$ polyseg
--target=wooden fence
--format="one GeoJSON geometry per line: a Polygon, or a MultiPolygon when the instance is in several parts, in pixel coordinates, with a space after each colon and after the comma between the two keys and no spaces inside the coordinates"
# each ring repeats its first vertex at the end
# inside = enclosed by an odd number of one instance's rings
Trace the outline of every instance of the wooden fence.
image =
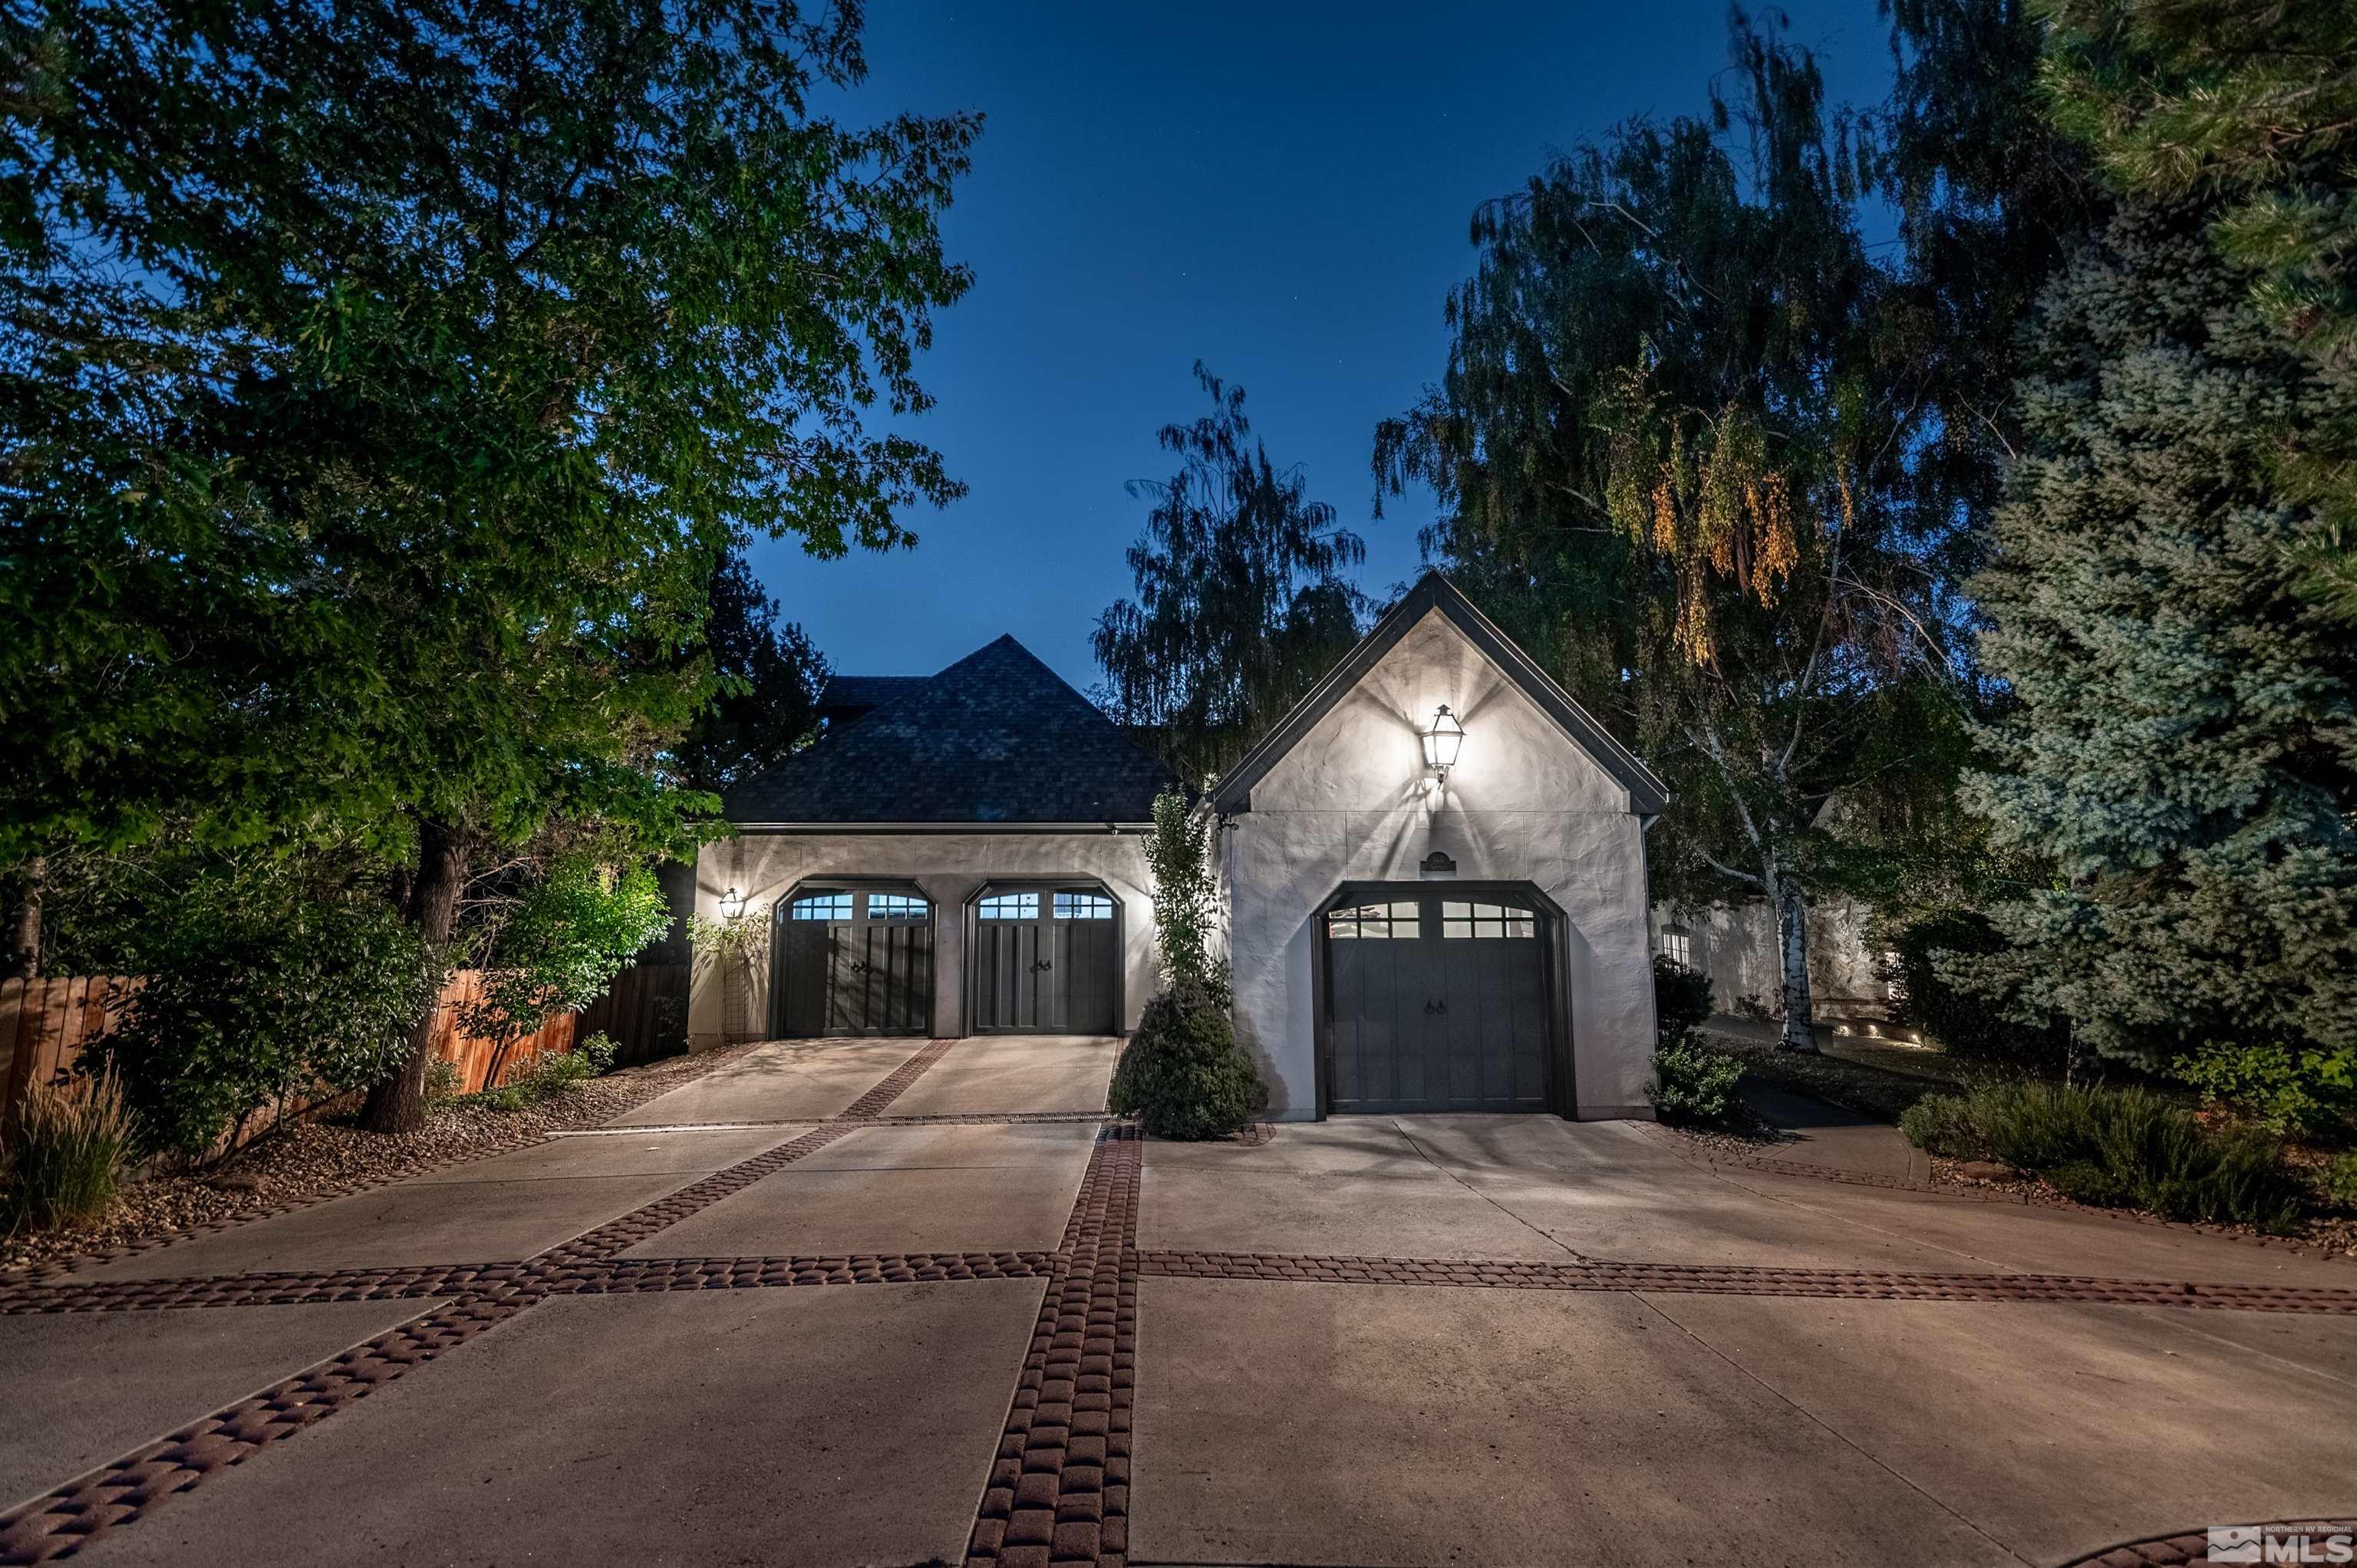
{"type": "MultiPolygon", "coordinates": [[[[16,1111],[35,1086],[71,1079],[81,1047],[101,1034],[136,982],[124,977],[59,977],[29,981],[15,979],[0,982],[0,1131],[12,1124],[16,1111]]],[[[458,1009],[481,996],[480,971],[454,972],[437,1000],[433,1036],[436,1056],[458,1065],[458,1092],[472,1092],[486,1087],[495,1043],[462,1031],[458,1009]]],[[[580,1019],[565,1014],[551,1020],[537,1033],[513,1043],[500,1071],[502,1080],[512,1080],[535,1057],[571,1048],[580,1019]]]]}
{"type": "Polygon", "coordinates": [[[618,1045],[618,1064],[633,1065],[685,1050],[690,969],[686,964],[641,964],[621,971],[606,994],[576,1016],[576,1039],[603,1032],[618,1045]]]}

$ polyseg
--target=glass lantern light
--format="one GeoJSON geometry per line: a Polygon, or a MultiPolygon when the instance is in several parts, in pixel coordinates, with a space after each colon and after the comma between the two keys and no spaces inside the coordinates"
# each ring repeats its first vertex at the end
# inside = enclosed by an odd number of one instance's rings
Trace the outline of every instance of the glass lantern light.
{"type": "Polygon", "coordinates": [[[1457,764],[1464,735],[1463,727],[1446,703],[1437,707],[1430,725],[1421,733],[1426,770],[1445,777],[1457,764]]]}
{"type": "Polygon", "coordinates": [[[724,919],[733,919],[743,912],[746,901],[743,893],[732,885],[720,897],[718,905],[719,912],[724,919]]]}

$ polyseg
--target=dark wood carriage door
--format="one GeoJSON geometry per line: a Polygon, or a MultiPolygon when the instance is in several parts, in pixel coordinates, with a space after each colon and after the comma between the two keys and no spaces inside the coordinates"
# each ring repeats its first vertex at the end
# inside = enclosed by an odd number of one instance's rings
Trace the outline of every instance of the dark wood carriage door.
{"type": "Polygon", "coordinates": [[[798,892],[780,911],[773,984],[778,1034],[787,1036],[931,1034],[934,972],[934,925],[931,902],[912,890],[804,889],[798,892]]]}

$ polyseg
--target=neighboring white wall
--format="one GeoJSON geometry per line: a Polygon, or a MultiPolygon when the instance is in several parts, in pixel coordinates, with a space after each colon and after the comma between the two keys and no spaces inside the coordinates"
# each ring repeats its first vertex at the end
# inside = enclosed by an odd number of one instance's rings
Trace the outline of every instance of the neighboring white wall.
{"type": "Polygon", "coordinates": [[[1420,861],[1437,848],[1457,861],[1457,879],[1530,881],[1565,909],[1576,1101],[1581,1117],[1651,1117],[1646,1093],[1654,1029],[1642,828],[1620,785],[1437,610],[1420,622],[1250,790],[1250,810],[1233,819],[1222,834],[1240,1042],[1257,1056],[1276,1112],[1294,1120],[1316,1115],[1314,909],[1344,881],[1418,881],[1420,861]],[[1466,731],[1459,764],[1444,789],[1426,789],[1419,731],[1441,702],[1460,715],[1466,731]]]}
{"type": "MultiPolygon", "coordinates": [[[[1102,881],[1121,903],[1125,955],[1123,1027],[1134,1028],[1145,1001],[1159,983],[1143,838],[1097,832],[1065,833],[752,833],[705,846],[697,863],[696,913],[716,919],[720,897],[733,885],[766,912],[802,881],[825,877],[882,877],[911,880],[936,903],[936,982],[933,1033],[951,1036],[963,1033],[965,902],[987,880],[1071,877],[1102,881]]],[[[731,1027],[727,984],[716,965],[699,958],[692,982],[689,1025],[692,1047],[705,1048],[735,1036],[751,1038],[767,1034],[770,1008],[767,946],[751,974],[739,977],[741,1026],[731,1027]]]]}
{"type": "MultiPolygon", "coordinates": [[[[1774,910],[1763,898],[1713,908],[1678,922],[1668,906],[1657,905],[1652,913],[1657,931],[1675,922],[1689,929],[1693,963],[1712,980],[1715,1004],[1721,1012],[1737,1013],[1744,997],[1756,997],[1774,1017],[1782,1015],[1781,952],[1774,910]]],[[[1876,958],[1864,940],[1864,911],[1851,900],[1837,897],[1814,904],[1808,914],[1811,994],[1815,1010],[1829,1016],[1857,1012],[1875,1015],[1889,1005],[1892,987],[1878,976],[1876,958]]]]}

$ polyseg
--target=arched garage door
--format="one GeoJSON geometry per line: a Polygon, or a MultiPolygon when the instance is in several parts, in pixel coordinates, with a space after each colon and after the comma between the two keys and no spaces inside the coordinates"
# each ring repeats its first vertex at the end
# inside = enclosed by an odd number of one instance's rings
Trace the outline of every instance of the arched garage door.
{"type": "Polygon", "coordinates": [[[1323,916],[1329,999],[1328,1105],[1336,1113],[1426,1111],[1530,1112],[1549,1109],[1550,1015],[1547,955],[1548,916],[1534,897],[1509,892],[1376,890],[1351,895],[1323,916]]]}
{"type": "Polygon", "coordinates": [[[803,885],[778,907],[771,986],[773,1034],[784,1037],[847,1035],[931,1034],[934,974],[933,905],[914,885],[882,886],[803,885]]]}
{"type": "Polygon", "coordinates": [[[1117,1031],[1120,1008],[1121,922],[1118,904],[1100,884],[988,885],[973,903],[968,948],[972,1026],[975,1032],[1048,1033],[1108,1035],[1117,1031]]]}

